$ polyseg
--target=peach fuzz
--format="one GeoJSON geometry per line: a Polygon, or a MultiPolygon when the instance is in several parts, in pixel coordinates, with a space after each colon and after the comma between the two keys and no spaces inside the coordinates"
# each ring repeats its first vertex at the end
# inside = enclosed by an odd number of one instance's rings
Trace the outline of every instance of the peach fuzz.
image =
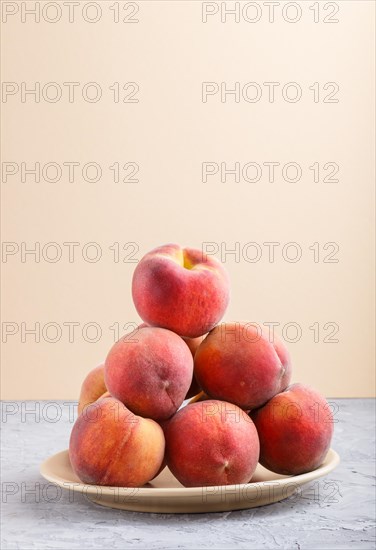
{"type": "Polygon", "coordinates": [[[164,427],[166,442],[166,461],[171,471],[182,484],[187,487],[237,484],[249,482],[256,468],[259,455],[259,442],[257,432],[253,423],[245,412],[233,404],[214,400],[210,400],[187,405],[172,417],[164,427]]]}
{"type": "Polygon", "coordinates": [[[125,404],[130,410],[136,414],[156,420],[162,420],[171,417],[177,410],[183,401],[192,382],[193,368],[193,360],[192,355],[188,347],[180,337],[167,329],[152,327],[145,327],[128,334],[118,341],[111,349],[105,361],[105,379],[106,385],[111,394],[125,404]]]}
{"type": "MultiPolygon", "coordinates": [[[[193,359],[196,351],[203,340],[204,336],[200,336],[195,338],[183,337],[182,338],[187,345],[191,352],[193,359]]],[[[184,399],[189,399],[198,394],[201,390],[199,385],[193,372],[192,382],[184,399]]],[[[148,326],[145,322],[139,325],[137,331],[148,326]]]]}
{"type": "Polygon", "coordinates": [[[105,383],[104,376],[104,365],[100,365],[90,371],[84,380],[82,384],[79,398],[78,407],[78,414],[81,414],[84,408],[94,402],[105,394],[106,394],[107,390],[105,383]]]}
{"type": "Polygon", "coordinates": [[[270,400],[267,404],[251,413],[260,438],[260,463],[268,469],[280,474],[295,475],[314,470],[322,464],[329,449],[333,431],[333,419],[330,407],[324,397],[311,388],[302,384],[293,384],[270,400]]]}
{"type": "Polygon", "coordinates": [[[194,338],[203,335],[215,326],[221,319],[227,307],[229,300],[229,278],[223,266],[215,259],[205,255],[199,250],[188,248],[182,248],[175,244],[169,244],[154,249],[145,255],[138,264],[134,272],[132,284],[132,293],[135,306],[142,319],[149,325],[167,328],[182,336],[194,338]]]}
{"type": "Polygon", "coordinates": [[[194,372],[200,386],[205,393],[212,398],[231,402],[246,410],[257,408],[265,403],[288,385],[291,374],[290,358],[287,350],[282,341],[272,344],[252,323],[223,323],[211,331],[196,351],[194,362],[194,372]]]}
{"type": "Polygon", "coordinates": [[[159,425],[152,420],[139,417],[130,412],[121,402],[112,397],[105,397],[100,399],[85,409],[77,419],[72,430],[69,447],[69,455],[72,468],[81,481],[85,483],[110,486],[133,487],[142,486],[156,476],[160,470],[164,459],[165,442],[163,431],[159,425]]]}

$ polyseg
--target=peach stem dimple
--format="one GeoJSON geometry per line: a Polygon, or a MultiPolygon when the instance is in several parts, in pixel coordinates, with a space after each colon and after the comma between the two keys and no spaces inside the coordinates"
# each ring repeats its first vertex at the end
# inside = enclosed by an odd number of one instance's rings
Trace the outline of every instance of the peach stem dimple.
{"type": "Polygon", "coordinates": [[[186,269],[190,270],[194,268],[195,264],[193,263],[192,263],[185,250],[183,250],[183,267],[186,269]]]}

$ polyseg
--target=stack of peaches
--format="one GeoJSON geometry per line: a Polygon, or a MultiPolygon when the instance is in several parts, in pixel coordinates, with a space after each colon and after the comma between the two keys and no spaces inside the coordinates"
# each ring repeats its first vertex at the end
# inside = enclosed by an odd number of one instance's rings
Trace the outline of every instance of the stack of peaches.
{"type": "Polygon", "coordinates": [[[110,350],[104,364],[91,371],[83,382],[78,409],[79,414],[71,433],[69,452],[72,467],[81,481],[90,484],[126,487],[139,487],[155,478],[166,465],[185,487],[225,485],[247,483],[251,480],[258,462],[268,469],[280,474],[295,475],[315,469],[322,463],[329,448],[333,430],[333,420],[329,404],[319,393],[302,384],[290,384],[291,372],[290,356],[283,342],[275,336],[261,334],[258,325],[242,322],[228,323],[220,322],[229,302],[229,278],[221,263],[198,250],[167,244],[146,254],[138,264],[133,275],[132,292],[135,306],[144,323],[117,341],[110,350]],[[185,399],[192,399],[182,408],[185,399]]]}

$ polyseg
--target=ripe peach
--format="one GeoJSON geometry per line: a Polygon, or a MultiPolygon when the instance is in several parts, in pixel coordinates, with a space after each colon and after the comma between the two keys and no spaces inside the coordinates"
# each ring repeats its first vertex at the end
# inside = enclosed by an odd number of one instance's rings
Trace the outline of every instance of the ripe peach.
{"type": "MultiPolygon", "coordinates": [[[[202,336],[196,338],[182,337],[182,338],[190,349],[193,359],[197,349],[204,338],[202,336]]],[[[189,399],[199,393],[201,390],[199,385],[193,372],[192,382],[184,399],[189,399]]],[[[138,326],[136,330],[139,330],[148,326],[150,326],[145,323],[143,323],[138,326]]]]}
{"type": "Polygon", "coordinates": [[[82,412],[84,408],[94,402],[99,398],[105,394],[107,390],[104,379],[104,365],[100,365],[90,371],[82,383],[78,405],[78,415],[82,412]]]}
{"type": "Polygon", "coordinates": [[[111,397],[100,399],[85,409],[77,419],[73,427],[70,439],[69,450],[70,459],[73,470],[82,482],[91,484],[132,487],[142,486],[156,476],[162,465],[164,457],[165,442],[163,432],[160,426],[152,420],[139,417],[130,412],[122,403],[111,397]]]}
{"type": "Polygon", "coordinates": [[[148,325],[163,327],[171,330],[182,336],[194,338],[203,335],[215,326],[221,319],[227,307],[229,300],[229,281],[228,276],[222,265],[214,258],[206,256],[199,250],[188,248],[182,248],[175,244],[169,244],[154,249],[145,255],[138,264],[134,272],[132,284],[133,301],[140,316],[148,325]]]}
{"type": "Polygon", "coordinates": [[[199,384],[204,392],[212,398],[228,401],[248,410],[259,407],[285,388],[289,382],[291,374],[290,359],[286,348],[280,339],[274,344],[261,334],[255,326],[250,323],[235,323],[227,324],[223,323],[212,330],[201,344],[196,352],[194,362],[194,371],[199,384]]]}
{"type": "Polygon", "coordinates": [[[193,371],[193,361],[191,352],[182,339],[176,334],[166,329],[153,327],[145,327],[127,335],[114,344],[105,360],[105,379],[106,385],[111,394],[125,404],[130,410],[136,414],[157,420],[167,419],[175,413],[183,401],[191,384],[193,371]]]}
{"type": "Polygon", "coordinates": [[[168,422],[165,427],[166,447],[166,461],[171,471],[180,482],[186,487],[234,484],[241,483],[247,483],[251,478],[257,465],[259,454],[259,444],[257,432],[253,423],[249,421],[248,415],[234,404],[212,400],[187,405],[177,412],[168,422]]]}
{"type": "Polygon", "coordinates": [[[333,431],[333,419],[330,407],[324,397],[310,387],[300,384],[293,384],[284,391],[275,396],[264,406],[251,412],[251,417],[254,421],[260,440],[260,463],[267,468],[279,474],[295,475],[310,471],[321,465],[329,449],[333,431]]]}
{"type": "MultiPolygon", "coordinates": [[[[195,338],[183,337],[182,338],[185,342],[190,350],[194,359],[196,350],[197,350],[200,344],[203,340],[203,336],[195,338]]],[[[194,396],[198,394],[201,390],[196,378],[194,372],[193,373],[192,382],[184,399],[189,399],[194,396]]],[[[146,323],[143,323],[138,326],[138,330],[148,326],[146,323]]]]}

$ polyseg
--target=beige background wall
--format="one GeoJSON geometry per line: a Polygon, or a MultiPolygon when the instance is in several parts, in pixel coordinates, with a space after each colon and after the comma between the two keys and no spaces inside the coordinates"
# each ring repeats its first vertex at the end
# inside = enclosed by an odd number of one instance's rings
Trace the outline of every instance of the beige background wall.
{"type": "MultiPolygon", "coordinates": [[[[257,16],[252,5],[237,24],[230,15],[224,23],[216,13],[202,23],[202,9],[220,9],[220,3],[206,7],[195,1],[138,2],[135,6],[102,1],[96,7],[81,1],[70,24],[66,5],[57,23],[48,22],[59,14],[53,5],[43,12],[46,2],[37,2],[42,11],[40,23],[21,12],[34,2],[2,2],[2,77],[8,93],[3,95],[2,210],[2,395],[3,399],[76,398],[84,375],[104,358],[120,326],[139,321],[131,300],[130,283],[135,260],[153,247],[170,241],[199,248],[208,243],[227,267],[232,280],[232,300],[225,319],[279,323],[294,360],[294,379],[312,384],[328,396],[372,396],[374,391],[372,281],[373,261],[374,39],[374,2],[340,0],[315,14],[312,2],[299,2],[283,14],[282,1],[271,24],[266,6],[259,2],[260,20],[250,24],[244,19],[257,16]],[[262,169],[259,181],[236,180],[229,175],[223,183],[218,172],[202,182],[203,162],[235,164],[257,163],[262,169]],[[202,102],[202,82],[226,83],[228,89],[240,82],[239,103],[231,96],[210,95],[202,102]],[[22,174],[22,163],[28,166],[55,162],[62,171],[60,182],[47,181],[56,177],[50,165],[37,183],[30,174],[22,174]],[[137,182],[114,182],[113,164],[137,163],[137,182]],[[302,173],[299,182],[285,181],[281,168],[288,162],[297,162],[302,173]],[[303,95],[298,102],[290,102],[283,98],[282,89],[289,82],[297,83],[303,95]],[[38,81],[42,88],[39,104],[31,95],[21,96],[22,81],[29,89],[38,81]],[[138,9],[135,23],[114,23],[114,3],[123,17],[138,9]],[[102,169],[102,179],[92,183],[93,168],[81,173],[87,162],[96,162],[102,169]],[[103,92],[98,103],[83,100],[82,91],[93,98],[94,87],[84,88],[91,81],[103,92]],[[264,162],[280,162],[271,183],[264,162]],[[138,83],[137,103],[125,103],[121,100],[137,89],[128,82],[138,83]],[[322,181],[334,168],[326,163],[338,164],[337,181],[322,181]],[[258,82],[262,95],[258,102],[250,102],[257,89],[244,84],[258,82]],[[78,82],[71,103],[64,82],[78,82]],[[65,162],[80,163],[71,182],[65,162]],[[274,263],[269,260],[267,242],[277,242],[274,263]],[[269,99],[267,82],[278,82],[273,103],[269,99]],[[302,259],[291,263],[295,249],[284,245],[295,241],[302,259]],[[39,260],[24,251],[33,247],[40,242],[39,260]],[[301,10],[301,19],[294,24],[285,20],[295,17],[293,9],[301,10]],[[115,102],[112,84],[120,85],[120,102],[115,102]],[[259,262],[248,261],[257,251],[249,243],[258,243],[259,262]],[[96,24],[84,20],[94,18],[99,5],[102,11],[96,24]],[[314,163],[319,165],[319,182],[314,182],[314,163]],[[64,243],[76,243],[73,258],[64,243]],[[25,332],[40,323],[37,336],[25,332]],[[62,96],[55,104],[50,101],[60,88],[62,96]],[[340,20],[336,23],[323,22],[323,18],[340,20]],[[101,252],[98,262],[88,261],[101,252]],[[119,262],[114,254],[119,245],[119,262]],[[59,261],[50,260],[62,252],[59,261]]],[[[255,169],[248,168],[248,180],[255,177],[255,169]]],[[[292,86],[283,92],[293,99],[292,86]]],[[[121,179],[134,168],[129,164],[121,179]]],[[[292,166],[286,177],[295,178],[292,166]]]]}

